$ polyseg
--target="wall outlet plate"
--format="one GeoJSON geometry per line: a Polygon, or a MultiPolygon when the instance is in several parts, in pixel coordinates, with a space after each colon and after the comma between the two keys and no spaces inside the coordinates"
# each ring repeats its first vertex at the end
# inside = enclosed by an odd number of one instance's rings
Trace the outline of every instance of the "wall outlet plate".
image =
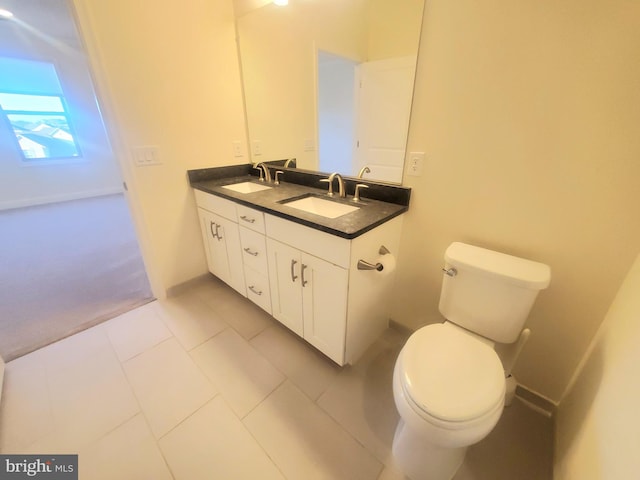
{"type": "Polygon", "coordinates": [[[423,172],[424,162],[425,155],[424,152],[410,152],[407,167],[407,175],[414,176],[421,176],[423,172]]]}

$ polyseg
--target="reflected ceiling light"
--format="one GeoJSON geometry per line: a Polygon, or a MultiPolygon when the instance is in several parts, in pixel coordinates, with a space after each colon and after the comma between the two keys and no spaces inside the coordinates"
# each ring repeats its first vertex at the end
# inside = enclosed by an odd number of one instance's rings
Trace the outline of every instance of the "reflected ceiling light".
{"type": "Polygon", "coordinates": [[[288,5],[288,0],[273,0],[273,3],[276,5],[280,6],[284,6],[288,5]]]}
{"type": "Polygon", "coordinates": [[[14,15],[13,13],[5,9],[0,8],[0,20],[3,19],[11,19],[14,15]]]}

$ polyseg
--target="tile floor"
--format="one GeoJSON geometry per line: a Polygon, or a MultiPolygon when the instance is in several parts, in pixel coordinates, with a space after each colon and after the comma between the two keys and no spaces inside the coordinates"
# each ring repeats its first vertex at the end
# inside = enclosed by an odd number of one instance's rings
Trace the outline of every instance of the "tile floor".
{"type": "MultiPolygon", "coordinates": [[[[7,364],[0,416],[0,451],[4,453],[78,453],[81,480],[118,479],[190,480],[207,479],[358,479],[387,480],[404,478],[393,465],[390,449],[397,418],[391,390],[392,366],[405,338],[394,330],[387,330],[356,365],[339,368],[241,296],[212,278],[167,301],[156,301],[7,364]]],[[[491,435],[470,450],[455,480],[551,479],[552,421],[515,400],[491,435]]]]}

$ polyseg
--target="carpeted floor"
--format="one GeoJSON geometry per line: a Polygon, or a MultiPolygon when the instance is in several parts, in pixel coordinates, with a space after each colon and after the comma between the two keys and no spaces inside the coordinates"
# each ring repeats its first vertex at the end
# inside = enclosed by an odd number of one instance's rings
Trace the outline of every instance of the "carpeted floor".
{"type": "Polygon", "coordinates": [[[131,221],[130,214],[123,195],[113,195],[18,209],[0,212],[0,357],[8,361],[150,301],[152,295],[131,221]]]}

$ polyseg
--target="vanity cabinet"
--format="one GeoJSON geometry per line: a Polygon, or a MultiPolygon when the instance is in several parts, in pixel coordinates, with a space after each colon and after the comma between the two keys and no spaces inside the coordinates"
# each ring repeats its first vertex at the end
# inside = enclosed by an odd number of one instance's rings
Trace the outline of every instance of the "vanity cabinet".
{"type": "Polygon", "coordinates": [[[275,318],[339,364],[344,364],[344,353],[348,291],[348,270],[330,263],[279,241],[269,238],[267,241],[273,313],[275,318]]]}
{"type": "Polygon", "coordinates": [[[205,251],[209,271],[240,293],[246,297],[245,281],[242,254],[240,248],[240,236],[238,224],[236,220],[236,211],[234,203],[221,198],[196,191],[196,202],[198,206],[198,212],[205,251]]]}
{"type": "Polygon", "coordinates": [[[380,259],[380,247],[384,245],[394,255],[399,250],[402,216],[396,216],[352,239],[346,238],[201,191],[195,190],[209,270],[214,274],[269,313],[287,327],[340,365],[353,364],[388,326],[393,277],[375,270],[360,270],[357,261],[362,260],[375,264],[380,259]]]}

